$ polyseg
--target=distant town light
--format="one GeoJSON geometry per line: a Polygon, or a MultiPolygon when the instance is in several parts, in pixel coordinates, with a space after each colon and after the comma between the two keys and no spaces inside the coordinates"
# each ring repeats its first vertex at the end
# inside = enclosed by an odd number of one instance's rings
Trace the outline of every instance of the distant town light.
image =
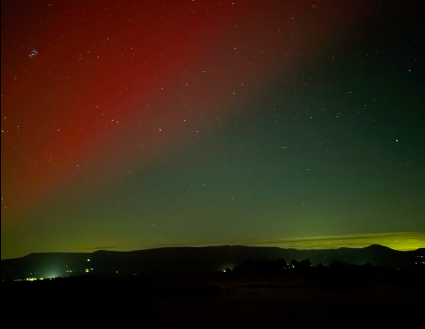
{"type": "Polygon", "coordinates": [[[89,273],[90,270],[89,269],[85,269],[85,272],[88,273],[89,273]]]}
{"type": "Polygon", "coordinates": [[[87,262],[90,262],[91,260],[92,259],[87,259],[87,262]]]}

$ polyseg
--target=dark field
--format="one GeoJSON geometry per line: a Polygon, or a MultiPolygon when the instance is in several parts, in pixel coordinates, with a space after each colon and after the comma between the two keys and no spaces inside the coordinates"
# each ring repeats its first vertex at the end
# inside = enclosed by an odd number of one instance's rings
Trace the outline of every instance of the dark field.
{"type": "Polygon", "coordinates": [[[154,279],[145,277],[107,278],[84,277],[38,282],[17,282],[3,283],[2,295],[7,304],[3,319],[16,321],[30,319],[42,323],[52,317],[68,321],[159,322],[307,322],[354,322],[358,321],[377,322],[395,321],[404,323],[418,321],[423,307],[423,287],[417,272],[407,284],[397,278],[385,276],[377,276],[367,278],[349,279],[334,276],[322,277],[316,274],[310,274],[279,277],[248,277],[224,274],[213,274],[188,277],[154,279]]]}

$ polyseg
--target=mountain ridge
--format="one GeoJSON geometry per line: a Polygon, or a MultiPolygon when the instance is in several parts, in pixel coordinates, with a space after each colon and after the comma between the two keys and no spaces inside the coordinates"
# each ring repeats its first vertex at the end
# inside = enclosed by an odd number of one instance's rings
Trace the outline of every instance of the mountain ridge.
{"type": "Polygon", "coordinates": [[[126,251],[102,249],[88,252],[39,252],[31,253],[21,257],[2,259],[1,262],[21,259],[35,255],[93,255],[102,253],[121,254],[148,252],[155,251],[178,250],[190,250],[232,249],[236,250],[239,249],[248,250],[248,249],[277,250],[283,251],[318,252],[329,251],[344,250],[342,251],[351,250],[384,250],[392,252],[404,253],[421,252],[425,252],[425,248],[419,248],[415,250],[406,251],[396,250],[389,247],[377,244],[373,244],[368,246],[359,248],[353,247],[344,247],[325,249],[308,249],[286,248],[277,247],[257,246],[233,245],[211,246],[205,246],[195,247],[191,246],[171,247],[163,247],[126,251]]]}
{"type": "Polygon", "coordinates": [[[276,261],[284,258],[288,263],[293,259],[298,261],[310,259],[313,265],[329,265],[337,261],[354,265],[362,265],[369,263],[375,266],[381,266],[398,268],[411,266],[417,262],[419,257],[425,257],[424,249],[415,251],[397,251],[387,247],[375,245],[362,248],[347,248],[310,250],[284,249],[277,247],[230,246],[194,247],[173,247],[139,250],[126,252],[120,251],[102,250],[85,253],[33,253],[20,258],[1,260],[1,268],[2,278],[25,278],[34,276],[41,277],[54,277],[85,274],[87,272],[99,275],[111,275],[116,273],[129,274],[165,272],[178,273],[193,273],[222,271],[227,268],[233,268],[241,264],[246,260],[259,261],[276,261]]]}

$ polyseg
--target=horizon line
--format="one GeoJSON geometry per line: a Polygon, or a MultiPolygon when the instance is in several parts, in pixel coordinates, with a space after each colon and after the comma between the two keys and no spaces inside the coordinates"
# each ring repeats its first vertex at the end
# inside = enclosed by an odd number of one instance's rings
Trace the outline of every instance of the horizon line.
{"type": "Polygon", "coordinates": [[[16,257],[2,258],[1,260],[15,259],[25,257],[31,254],[64,253],[79,253],[90,254],[98,251],[129,252],[167,248],[194,248],[234,246],[259,247],[274,247],[282,249],[311,250],[330,250],[344,248],[359,249],[369,247],[372,245],[380,245],[396,251],[415,251],[425,247],[425,232],[394,232],[390,233],[379,233],[349,234],[345,235],[337,234],[324,236],[293,238],[270,239],[264,240],[248,240],[229,243],[229,242],[194,243],[184,244],[185,243],[163,244],[147,247],[131,248],[109,247],[96,247],[86,248],[79,250],[57,251],[42,251],[32,252],[25,255],[16,257]]]}

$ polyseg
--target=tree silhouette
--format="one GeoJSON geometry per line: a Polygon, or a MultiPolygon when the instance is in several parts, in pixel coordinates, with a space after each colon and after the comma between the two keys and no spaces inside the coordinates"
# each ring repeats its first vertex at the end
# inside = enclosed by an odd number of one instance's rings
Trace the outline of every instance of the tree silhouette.
{"type": "Polygon", "coordinates": [[[245,260],[240,266],[235,267],[233,271],[234,273],[247,274],[255,272],[256,267],[253,261],[249,260],[245,260]]]}
{"type": "Polygon", "coordinates": [[[308,259],[304,260],[299,263],[299,268],[305,270],[309,270],[312,265],[310,260],[308,259]]]}

